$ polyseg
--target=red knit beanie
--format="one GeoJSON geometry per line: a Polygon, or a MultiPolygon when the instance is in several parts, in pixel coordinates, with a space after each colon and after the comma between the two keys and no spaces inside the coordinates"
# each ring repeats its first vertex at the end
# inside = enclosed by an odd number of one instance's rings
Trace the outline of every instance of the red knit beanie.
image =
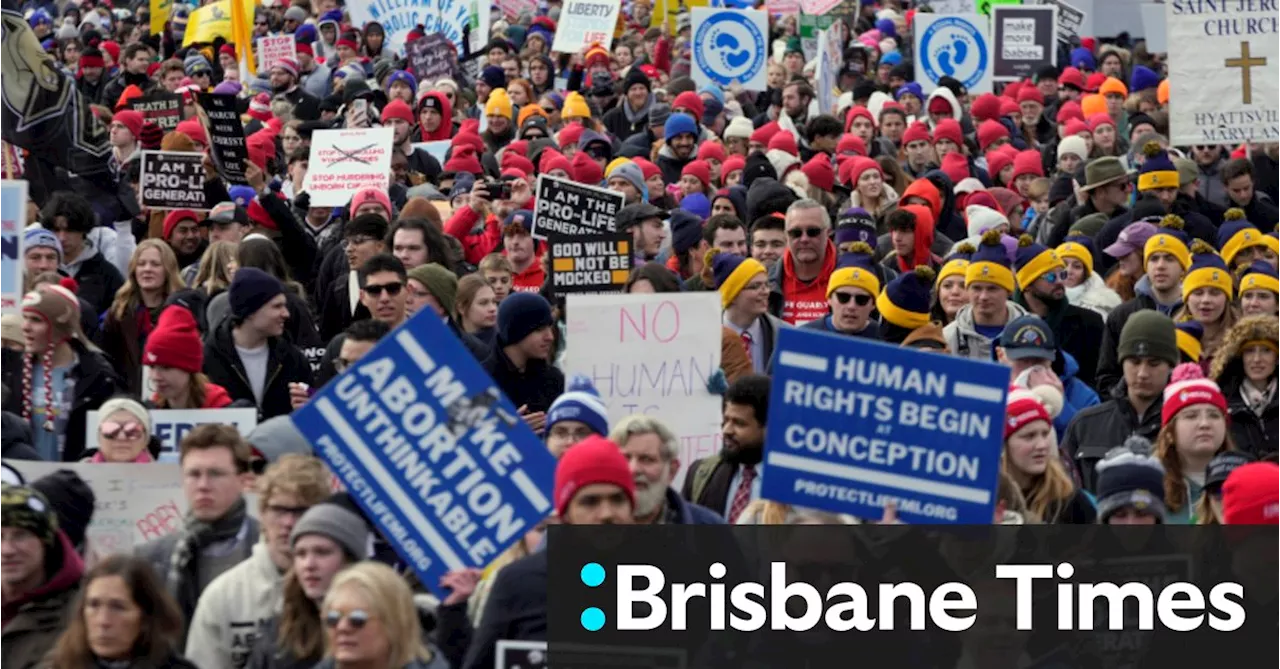
{"type": "Polygon", "coordinates": [[[725,159],[725,154],[723,146],[718,142],[710,141],[708,142],[703,142],[699,147],[697,154],[697,160],[716,160],[723,163],[725,159]]]}
{"type": "Polygon", "coordinates": [[[627,461],[618,445],[602,436],[592,435],[569,448],[559,460],[555,473],[554,498],[557,512],[561,517],[580,489],[589,485],[602,483],[616,485],[624,491],[634,507],[635,500],[635,484],[627,461]]]}
{"type": "Polygon", "coordinates": [[[162,366],[180,369],[192,374],[199,373],[203,365],[203,345],[195,319],[187,308],[177,305],[171,305],[162,311],[155,327],[148,336],[144,349],[143,364],[150,366],[162,366]]]}
{"type": "Polygon", "coordinates": [[[1171,374],[1170,381],[1163,393],[1164,399],[1162,409],[1162,426],[1168,425],[1181,410],[1196,404],[1208,404],[1217,408],[1229,422],[1230,418],[1225,397],[1217,383],[1205,377],[1198,363],[1185,363],[1176,367],[1171,374]]]}
{"type": "Polygon", "coordinates": [[[768,150],[780,150],[798,158],[799,151],[795,137],[790,131],[779,131],[772,136],[767,145],[768,150]]]}
{"type": "Polygon", "coordinates": [[[971,114],[974,119],[979,122],[996,119],[1000,114],[1000,100],[998,96],[990,93],[984,93],[977,98],[971,105],[971,114]]]}
{"type": "Polygon", "coordinates": [[[933,140],[934,144],[943,139],[947,139],[953,142],[958,146],[964,146],[963,137],[961,128],[959,122],[953,119],[943,119],[936,124],[933,134],[933,140]]]}
{"type": "Polygon", "coordinates": [[[1227,477],[1222,489],[1223,522],[1227,525],[1280,525],[1280,467],[1271,462],[1256,462],[1240,466],[1227,477]]]}
{"type": "Polygon", "coordinates": [[[749,143],[757,143],[767,145],[775,134],[782,130],[776,121],[770,121],[753,131],[749,138],[749,143]]]}
{"type": "Polygon", "coordinates": [[[698,179],[704,188],[710,187],[711,178],[709,164],[703,160],[695,160],[686,164],[682,169],[681,177],[691,175],[698,179]]]}
{"type": "Polygon", "coordinates": [[[902,144],[904,147],[913,142],[918,141],[925,141],[932,144],[928,125],[922,121],[918,121],[908,126],[905,131],[902,140],[902,144]]]}
{"type": "Polygon", "coordinates": [[[1006,403],[1006,419],[1004,427],[1004,438],[1007,439],[1013,434],[1027,425],[1036,421],[1041,420],[1051,424],[1052,420],[1042,401],[1035,395],[1028,390],[1015,387],[1009,391],[1006,403]]]}
{"type": "Polygon", "coordinates": [[[941,167],[942,171],[950,178],[953,184],[958,183],[962,180],[970,176],[968,162],[965,156],[956,151],[952,151],[944,156],[941,167]]]}
{"type": "Polygon", "coordinates": [[[1044,96],[1035,85],[1023,85],[1019,90],[1016,98],[1019,104],[1030,101],[1035,102],[1043,106],[1044,104],[1044,96]]]}
{"type": "Polygon", "coordinates": [[[1029,149],[1018,153],[1013,161],[1014,169],[1010,179],[1016,180],[1020,175],[1029,174],[1039,177],[1043,177],[1044,173],[1041,154],[1037,151],[1029,149]]]}
{"type": "Polygon", "coordinates": [[[801,167],[801,171],[806,175],[811,185],[828,192],[833,189],[836,175],[829,158],[824,153],[817,153],[801,167]]]}
{"type": "Polygon", "coordinates": [[[998,121],[991,120],[981,122],[978,128],[977,135],[980,148],[985,152],[990,145],[1000,139],[1010,139],[1010,134],[1007,128],[998,121]]]}
{"type": "Polygon", "coordinates": [[[604,172],[601,166],[585,152],[579,151],[574,156],[571,162],[573,169],[573,180],[588,185],[599,185],[603,180],[604,172]]]}
{"type": "MultiPolygon", "coordinates": [[[[851,152],[859,156],[866,156],[868,152],[864,141],[858,136],[851,134],[843,134],[838,142],[836,151],[839,156],[851,152]]],[[[923,139],[928,140],[928,132],[926,127],[923,139]]],[[[904,144],[906,144],[906,134],[904,134],[904,144]]]]}
{"type": "Polygon", "coordinates": [[[164,218],[162,230],[162,239],[167,241],[172,234],[178,223],[184,220],[192,220],[198,223],[202,218],[193,211],[188,209],[177,209],[169,212],[164,218]]]}
{"type": "Polygon", "coordinates": [[[988,167],[988,171],[992,179],[996,180],[1000,172],[1007,166],[1012,164],[1012,159],[1005,153],[998,150],[986,152],[985,156],[988,167]]]}

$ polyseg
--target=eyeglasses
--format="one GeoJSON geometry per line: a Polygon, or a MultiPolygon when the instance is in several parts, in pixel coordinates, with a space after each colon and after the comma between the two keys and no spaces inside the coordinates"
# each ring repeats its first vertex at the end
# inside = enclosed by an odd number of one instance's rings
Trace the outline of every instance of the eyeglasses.
{"type": "Polygon", "coordinates": [[[356,609],[344,614],[343,612],[332,609],[326,612],[324,623],[327,627],[332,629],[337,627],[345,617],[353,629],[358,630],[362,629],[371,619],[371,615],[366,611],[362,609],[356,609]]]}
{"type": "Polygon", "coordinates": [[[310,508],[305,506],[289,506],[268,504],[266,511],[270,514],[277,517],[286,516],[298,517],[305,513],[310,508]]]}
{"type": "Polygon", "coordinates": [[[863,293],[859,294],[855,294],[843,292],[836,292],[835,295],[839,304],[846,305],[852,300],[857,306],[862,307],[867,306],[871,301],[872,297],[868,294],[863,293]]]}
{"type": "Polygon", "coordinates": [[[140,438],[146,433],[144,428],[139,422],[125,422],[107,421],[100,424],[100,433],[103,438],[110,439],[124,439],[131,440],[140,438]]]}
{"type": "Polygon", "coordinates": [[[598,159],[608,159],[610,151],[608,149],[598,146],[593,145],[584,151],[591,157],[598,159]]]}
{"type": "Polygon", "coordinates": [[[1067,277],[1067,272],[1064,268],[1059,270],[1053,271],[1044,274],[1040,278],[1050,284],[1054,284],[1060,281],[1064,281],[1067,277]]]}
{"type": "Polygon", "coordinates": [[[403,283],[398,282],[383,284],[368,284],[362,289],[371,296],[378,297],[385,291],[389,297],[394,297],[399,295],[403,287],[403,283]]]}
{"type": "Polygon", "coordinates": [[[808,227],[804,228],[792,228],[787,230],[787,235],[792,239],[798,239],[803,236],[811,238],[816,238],[824,234],[825,230],[820,227],[808,227]]]}

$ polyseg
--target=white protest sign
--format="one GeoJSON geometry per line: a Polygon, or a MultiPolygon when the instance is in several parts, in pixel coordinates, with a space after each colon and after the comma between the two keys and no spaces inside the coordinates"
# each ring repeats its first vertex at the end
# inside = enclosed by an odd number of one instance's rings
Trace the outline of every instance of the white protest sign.
{"type": "Polygon", "coordinates": [[[765,11],[704,7],[694,7],[692,11],[692,43],[693,61],[692,76],[698,87],[710,86],[727,87],[736,83],[746,90],[764,90],[767,86],[767,66],[769,47],[768,15],[765,11]]]}
{"type": "MultiPolygon", "coordinates": [[[[197,426],[204,424],[223,424],[235,426],[241,435],[246,437],[257,425],[257,412],[254,407],[244,408],[199,409],[154,409],[149,412],[152,420],[152,433],[161,443],[162,452],[176,452],[178,444],[185,435],[197,426]]],[[[89,411],[86,417],[85,449],[97,448],[98,428],[101,417],[98,411],[89,411]]]]}
{"type": "Polygon", "coordinates": [[[614,30],[621,5],[617,0],[567,0],[564,5],[557,25],[552,50],[561,53],[575,53],[592,44],[598,44],[607,50],[611,48],[614,30]]]}
{"type": "Polygon", "coordinates": [[[715,292],[607,295],[567,295],[567,338],[570,343],[565,358],[565,375],[582,374],[591,379],[608,408],[610,425],[632,414],[646,414],[660,418],[679,438],[682,467],[672,485],[679,488],[692,461],[721,451],[720,397],[707,391],[707,379],[719,369],[722,331],[719,297],[715,292]]]}
{"type": "Polygon", "coordinates": [[[1144,37],[1149,53],[1165,53],[1168,49],[1168,37],[1165,4],[1145,3],[1140,6],[1144,37]]]}
{"type": "Polygon", "coordinates": [[[277,36],[268,36],[260,38],[257,43],[259,60],[258,68],[260,72],[266,72],[276,65],[283,59],[297,60],[296,41],[292,35],[279,35],[277,36]]]}
{"type": "Polygon", "coordinates": [[[353,194],[361,188],[370,187],[386,190],[390,182],[391,155],[394,133],[392,127],[322,130],[313,132],[308,171],[304,183],[304,190],[309,193],[313,206],[343,206],[348,204],[353,194]]]}
{"type": "Polygon", "coordinates": [[[5,180],[0,185],[0,224],[2,231],[0,238],[0,291],[3,297],[3,312],[8,313],[18,313],[22,297],[24,266],[23,247],[24,235],[23,230],[27,216],[28,200],[28,182],[21,180],[5,180]]]}
{"type": "Polygon", "coordinates": [[[976,14],[942,15],[917,12],[914,17],[914,34],[916,42],[915,79],[927,94],[937,89],[939,79],[947,75],[960,81],[971,95],[992,91],[993,71],[989,48],[990,38],[988,17],[976,14]]]}
{"type": "MultiPolygon", "coordinates": [[[[401,55],[405,53],[406,36],[419,24],[424,26],[426,34],[443,33],[462,51],[463,30],[470,18],[470,2],[466,0],[371,0],[367,2],[350,2],[346,6],[352,25],[363,26],[375,20],[384,27],[386,38],[385,48],[401,55]]],[[[487,13],[488,3],[483,3],[484,7],[487,13]]]]}
{"type": "Polygon", "coordinates": [[[1167,54],[1170,86],[1170,144],[1177,146],[1274,142],[1280,137],[1280,42],[1277,35],[1277,17],[1274,3],[1213,3],[1172,2],[1165,5],[1168,43],[1179,45],[1167,54]]]}

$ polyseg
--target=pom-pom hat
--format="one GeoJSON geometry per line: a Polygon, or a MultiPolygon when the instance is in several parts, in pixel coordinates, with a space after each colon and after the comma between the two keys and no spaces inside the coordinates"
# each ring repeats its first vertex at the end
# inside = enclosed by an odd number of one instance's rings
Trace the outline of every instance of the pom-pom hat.
{"type": "Polygon", "coordinates": [[[872,296],[878,296],[880,292],[880,281],[871,266],[874,261],[874,249],[864,242],[853,242],[840,252],[838,260],[839,267],[830,276],[826,292],[827,299],[840,287],[853,287],[862,289],[872,296]]]}
{"type": "Polygon", "coordinates": [[[1196,238],[1191,245],[1192,261],[1187,273],[1182,282],[1182,294],[1184,303],[1194,291],[1203,288],[1217,288],[1226,294],[1228,301],[1233,297],[1233,277],[1224,261],[1208,243],[1196,238]]]}
{"type": "Polygon", "coordinates": [[[750,281],[754,277],[760,274],[768,274],[765,266],[756,259],[723,252],[718,248],[711,248],[706,254],[705,265],[711,267],[714,283],[721,295],[722,308],[727,309],[750,281]]]}
{"type": "Polygon", "coordinates": [[[1280,255],[1280,241],[1275,237],[1263,234],[1259,229],[1246,219],[1245,211],[1238,208],[1231,208],[1225,213],[1223,223],[1218,229],[1217,244],[1222,256],[1228,264],[1233,263],[1235,256],[1245,249],[1256,246],[1262,246],[1268,248],[1274,253],[1280,255]]]}
{"type": "Polygon", "coordinates": [[[1164,217],[1161,221],[1156,234],[1147,239],[1143,247],[1143,268],[1153,253],[1169,253],[1176,258],[1185,272],[1191,265],[1191,255],[1187,245],[1187,238],[1183,232],[1184,222],[1180,216],[1170,214],[1164,217]]]}
{"type": "Polygon", "coordinates": [[[1201,359],[1203,351],[1202,340],[1204,333],[1204,327],[1197,321],[1192,320],[1180,322],[1176,324],[1175,336],[1178,350],[1190,361],[1197,362],[1201,359]]]}
{"type": "Polygon", "coordinates": [[[1006,419],[1004,425],[1004,438],[1007,439],[1024,427],[1037,421],[1044,421],[1051,424],[1052,420],[1042,400],[1030,391],[1022,388],[1015,387],[1010,389],[1006,399],[1006,419]]]}
{"type": "Polygon", "coordinates": [[[1171,381],[1165,389],[1163,395],[1164,399],[1162,409],[1162,426],[1168,425],[1181,410],[1197,404],[1208,404],[1215,407],[1229,420],[1230,415],[1227,409],[1226,399],[1217,383],[1205,377],[1198,363],[1182,363],[1175,368],[1171,376],[1171,381]]]}
{"type": "Polygon", "coordinates": [[[1153,515],[1163,523],[1167,520],[1167,509],[1164,499],[1164,484],[1165,470],[1159,459],[1154,456],[1150,442],[1143,437],[1134,435],[1128,438],[1123,445],[1110,450],[1096,466],[1097,480],[1098,516],[1099,522],[1106,524],[1108,518],[1122,510],[1130,508],[1153,515]]]}
{"type": "Polygon", "coordinates": [[[1025,290],[1031,286],[1040,277],[1052,271],[1064,269],[1065,265],[1054,250],[1035,242],[1031,236],[1024,234],[1018,239],[1018,247],[1015,253],[1016,281],[1019,288],[1025,290]]]}
{"type": "Polygon", "coordinates": [[[946,279],[952,276],[958,276],[964,278],[972,256],[976,250],[974,246],[964,241],[955,247],[952,254],[947,257],[938,272],[935,285],[940,285],[946,279]]]}
{"type": "Polygon", "coordinates": [[[1077,260],[1085,266],[1087,274],[1092,274],[1094,270],[1094,258],[1090,240],[1086,237],[1080,237],[1076,238],[1068,237],[1066,241],[1055,249],[1058,257],[1064,261],[1068,258],[1077,260]]]}
{"type": "Polygon", "coordinates": [[[1015,286],[1015,277],[1009,265],[1007,252],[1001,240],[1001,233],[996,230],[990,230],[983,234],[980,244],[972,255],[965,274],[967,287],[976,282],[985,282],[995,284],[1012,294],[1015,286]]]}
{"type": "Polygon", "coordinates": [[[892,325],[911,330],[921,327],[929,322],[930,295],[936,274],[931,268],[924,266],[916,266],[913,271],[903,273],[891,281],[877,297],[876,306],[882,318],[892,325]]]}
{"type": "Polygon", "coordinates": [[[1168,156],[1168,152],[1153,140],[1143,145],[1142,151],[1146,159],[1139,170],[1138,183],[1138,191],[1144,191],[1165,188],[1178,188],[1180,183],[1176,167],[1168,156]]]}
{"type": "Polygon", "coordinates": [[[604,436],[608,433],[607,407],[588,376],[577,374],[570,378],[566,384],[565,392],[556,399],[548,410],[545,426],[548,433],[556,423],[568,420],[578,421],[586,425],[597,435],[604,436]]]}
{"type": "Polygon", "coordinates": [[[1258,260],[1240,270],[1240,281],[1238,290],[1241,295],[1250,290],[1264,289],[1280,295],[1280,281],[1276,268],[1266,261],[1258,260]]]}

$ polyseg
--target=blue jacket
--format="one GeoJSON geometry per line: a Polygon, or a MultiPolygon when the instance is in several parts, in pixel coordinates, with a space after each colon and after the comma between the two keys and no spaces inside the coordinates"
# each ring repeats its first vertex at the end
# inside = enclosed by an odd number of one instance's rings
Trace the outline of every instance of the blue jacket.
{"type": "Polygon", "coordinates": [[[867,326],[862,330],[856,333],[851,333],[843,332],[835,328],[832,315],[828,314],[822,318],[807,322],[798,327],[802,329],[809,329],[827,332],[835,334],[873,339],[879,340],[879,323],[874,319],[869,319],[867,326]]]}
{"type": "Polygon", "coordinates": [[[1056,370],[1063,385],[1064,391],[1064,407],[1054,422],[1054,427],[1060,437],[1065,434],[1067,427],[1076,413],[1080,410],[1100,404],[1100,399],[1096,391],[1075,377],[1079,370],[1079,364],[1069,353],[1061,352],[1062,360],[1062,370],[1056,370]]]}
{"type": "Polygon", "coordinates": [[[705,507],[685,500],[674,488],[669,487],[666,491],[666,501],[668,508],[672,509],[678,518],[678,524],[687,525],[705,525],[725,524],[725,520],[717,513],[705,507]]]}

